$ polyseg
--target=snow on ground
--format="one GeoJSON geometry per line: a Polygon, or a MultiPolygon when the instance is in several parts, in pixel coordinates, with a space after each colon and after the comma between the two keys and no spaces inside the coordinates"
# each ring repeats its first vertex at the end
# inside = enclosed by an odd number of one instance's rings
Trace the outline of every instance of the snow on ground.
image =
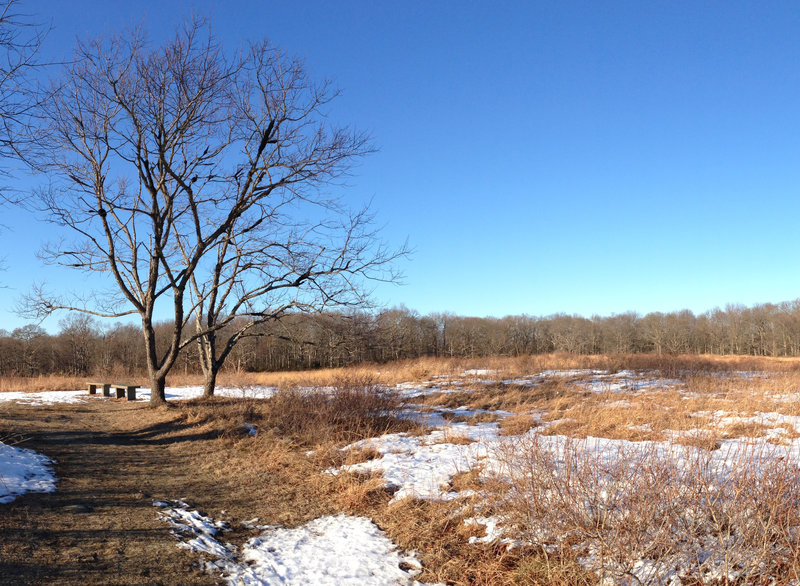
{"type": "Polygon", "coordinates": [[[583,389],[596,393],[606,393],[635,392],[646,390],[662,389],[683,386],[682,380],[670,379],[647,373],[641,373],[625,370],[611,374],[594,372],[589,381],[575,381],[575,385],[583,389]]]}
{"type": "Polygon", "coordinates": [[[557,378],[566,378],[590,376],[596,376],[607,375],[609,371],[596,369],[569,369],[559,370],[545,369],[547,370],[542,370],[539,376],[542,378],[552,377],[557,378]]]}
{"type": "Polygon", "coordinates": [[[53,492],[57,481],[53,472],[53,461],[46,456],[31,450],[12,446],[0,442],[0,503],[8,503],[12,501],[18,496],[28,492],[53,492]]]}
{"type": "Polygon", "coordinates": [[[333,474],[339,470],[360,473],[381,472],[389,488],[396,489],[392,502],[409,496],[426,499],[449,499],[457,497],[458,493],[452,491],[446,486],[457,473],[469,471],[483,460],[489,458],[488,447],[497,441],[497,423],[485,423],[474,425],[455,423],[424,436],[412,436],[404,433],[388,434],[380,437],[362,440],[344,448],[373,448],[380,453],[381,457],[361,463],[330,470],[333,474]],[[463,437],[474,442],[467,444],[450,442],[463,442],[463,437]]]}
{"type": "Polygon", "coordinates": [[[512,415],[510,411],[500,410],[470,409],[466,406],[462,406],[454,408],[442,407],[443,406],[432,407],[422,404],[408,404],[406,408],[399,414],[399,417],[411,420],[427,427],[446,427],[452,423],[452,417],[457,417],[460,419],[469,419],[482,415],[489,414],[499,419],[512,415]]]}
{"type": "MultiPolygon", "coordinates": [[[[398,433],[362,440],[345,447],[344,450],[370,448],[376,450],[381,456],[368,461],[328,470],[333,473],[340,471],[363,473],[381,472],[389,488],[395,489],[394,501],[410,496],[418,498],[450,500],[460,495],[447,487],[453,476],[481,465],[485,473],[496,473],[504,467],[499,457],[523,437],[535,438],[543,448],[555,454],[563,452],[566,442],[573,442],[585,452],[591,453],[596,462],[611,465],[637,454],[659,454],[687,464],[694,461],[693,456],[699,448],[693,448],[667,441],[633,441],[595,437],[577,440],[561,435],[541,435],[539,428],[520,436],[505,437],[498,435],[498,423],[454,423],[423,436],[398,433]],[[464,437],[474,442],[464,445],[461,441],[464,437]]],[[[721,440],[721,447],[711,453],[710,466],[721,476],[725,476],[737,462],[745,460],[763,461],[800,456],[800,440],[795,440],[788,445],[773,445],[751,438],[721,440]]]]}
{"type": "MultiPolygon", "coordinates": [[[[229,527],[191,510],[188,504],[179,501],[174,503],[155,502],[183,546],[208,558],[203,565],[232,584],[411,584],[420,564],[413,556],[404,556],[369,519],[345,516],[323,517],[295,529],[250,525],[265,532],[238,548],[223,541],[222,536],[229,527]]],[[[382,474],[387,485],[395,490],[393,502],[406,497],[449,500],[468,494],[455,492],[449,484],[456,474],[480,467],[484,475],[503,473],[501,455],[521,437],[500,437],[497,422],[452,422],[452,415],[468,418],[489,413],[502,420],[509,412],[411,405],[401,414],[433,428],[425,435],[391,434],[363,440],[344,448],[373,448],[380,454],[378,458],[328,471],[335,474],[344,471],[382,474]]],[[[553,378],[566,378],[569,385],[592,392],[634,393],[682,386],[680,381],[660,378],[652,373],[627,371],[575,370],[547,371],[503,383],[534,386],[553,378]]],[[[55,481],[45,456],[0,445],[0,487],[0,502],[7,502],[27,490],[53,490],[55,481]]],[[[785,429],[775,428],[775,433],[759,439],[747,438],[723,440],[721,448],[711,453],[709,465],[723,479],[740,458],[766,462],[778,458],[799,458],[800,439],[789,440],[785,429]],[[765,439],[783,437],[787,445],[766,447],[765,439]]],[[[641,453],[659,454],[690,465],[693,448],[666,442],[635,442],[588,437],[577,445],[599,462],[614,464],[641,453]]],[[[16,401],[35,405],[103,399],[83,390],[36,393],[0,393],[0,401],[16,401]]],[[[800,431],[800,419],[776,413],[758,413],[745,417],[730,412],[696,413],[698,417],[712,415],[718,425],[742,423],[784,424],[800,431]]],[[[402,397],[409,398],[435,392],[463,391],[459,380],[437,380],[426,383],[404,383],[395,387],[402,397]]],[[[470,540],[477,544],[504,541],[502,520],[492,516],[476,516],[466,521],[485,526],[487,535],[470,540]]],[[[541,446],[554,454],[557,465],[564,465],[558,456],[572,438],[541,435],[542,427],[527,432],[524,437],[536,437],[541,446]]],[[[256,386],[240,388],[218,388],[217,396],[268,398],[275,393],[275,387],[256,386]]],[[[169,401],[202,396],[202,387],[167,387],[166,396],[169,401]]],[[[645,559],[634,572],[643,577],[653,572],[645,559]]],[[[493,375],[493,371],[478,369],[462,373],[462,377],[493,375]]],[[[623,409],[631,404],[624,398],[610,404],[623,409]]],[[[138,391],[140,400],[149,400],[149,388],[138,391]]],[[[591,551],[584,561],[589,566],[593,563],[591,551]]],[[[688,432],[665,432],[675,438],[688,432]]],[[[308,388],[308,392],[326,392],[308,388]]]]}
{"type": "Polygon", "coordinates": [[[462,376],[484,376],[494,374],[496,373],[496,370],[490,369],[470,369],[463,371],[462,376]]]}
{"type": "Polygon", "coordinates": [[[0,393],[0,402],[14,402],[22,404],[37,405],[51,405],[57,403],[78,403],[84,401],[88,396],[88,391],[54,391],[32,392],[4,392],[0,393]]]}
{"type": "MultiPolygon", "coordinates": [[[[393,502],[406,497],[446,500],[475,495],[473,491],[455,492],[449,484],[456,474],[480,467],[483,476],[505,476],[504,460],[521,440],[535,438],[541,448],[550,453],[557,469],[566,466],[568,451],[574,448],[588,456],[601,470],[630,465],[638,459],[651,456],[673,462],[679,469],[688,470],[707,457],[707,468],[721,484],[734,477],[743,464],[757,470],[768,469],[777,461],[797,461],[800,457],[800,439],[786,438],[786,429],[776,428],[761,439],[747,437],[721,440],[719,449],[710,452],[668,441],[631,441],[594,437],[578,440],[561,435],[541,436],[541,427],[516,437],[500,437],[497,423],[476,422],[472,424],[447,422],[440,413],[460,411],[436,408],[432,411],[419,413],[418,421],[431,425],[442,424],[426,435],[390,434],[357,442],[344,449],[372,448],[381,455],[369,461],[330,470],[332,474],[341,471],[382,474],[387,486],[395,490],[393,502]],[[765,441],[783,437],[783,445],[773,445],[765,441]],[[474,441],[465,445],[463,437],[474,441]]],[[[678,549],[664,560],[636,559],[628,570],[629,581],[607,578],[603,584],[650,583],[668,585],[681,584],[680,578],[698,570],[709,581],[723,578],[736,579],[743,570],[731,570],[730,561],[725,558],[725,545],[708,536],[700,551],[678,549]]],[[[800,431],[800,418],[774,413],[760,413],[746,417],[723,412],[697,414],[714,416],[718,424],[757,423],[768,425],[788,425],[800,431]]],[[[485,526],[485,536],[470,538],[472,544],[498,543],[510,547],[522,544],[506,536],[503,518],[489,516],[474,516],[464,522],[485,526]]],[[[625,372],[616,378],[623,381],[618,389],[632,392],[652,386],[672,385],[674,381],[663,381],[645,377],[630,384],[636,373],[625,372]]],[[[599,567],[595,545],[587,541],[588,554],[578,560],[588,569],[599,567]]],[[[683,433],[666,431],[667,436],[679,437],[683,433]]],[[[593,499],[604,500],[603,489],[593,499]]],[[[624,409],[628,403],[622,399],[617,406],[624,409]]]]}
{"type": "MultiPolygon", "coordinates": [[[[109,399],[98,395],[89,395],[87,390],[74,390],[70,391],[16,392],[0,392],[0,402],[13,402],[31,405],[52,405],[58,403],[78,403],[86,401],[103,400],[109,399]]],[[[214,394],[219,397],[242,398],[256,398],[260,399],[272,397],[277,389],[270,386],[249,386],[245,387],[217,387],[214,394]]],[[[167,400],[186,400],[201,397],[203,393],[203,386],[190,386],[186,387],[166,387],[165,396],[167,400]]],[[[137,390],[137,401],[150,401],[150,388],[145,387],[137,390]]]]}
{"type": "Polygon", "coordinates": [[[241,549],[219,539],[228,526],[194,511],[183,501],[168,503],[157,501],[153,505],[163,508],[158,517],[169,522],[176,537],[183,540],[179,546],[213,558],[202,562],[207,571],[221,576],[228,584],[237,585],[367,585],[416,584],[412,577],[420,572],[421,564],[412,554],[404,555],[369,518],[342,515],[321,517],[294,529],[278,527],[259,527],[265,531],[243,545],[241,549]]]}
{"type": "Polygon", "coordinates": [[[395,387],[404,397],[411,398],[438,392],[444,393],[463,392],[481,392],[474,387],[465,389],[464,383],[489,385],[499,383],[524,387],[534,387],[555,379],[565,379],[568,384],[593,393],[621,393],[684,387],[683,381],[675,379],[664,378],[653,372],[640,372],[628,370],[613,372],[595,369],[543,370],[537,374],[515,378],[498,380],[488,379],[474,379],[476,375],[493,374],[497,371],[475,369],[469,371],[465,371],[458,377],[440,376],[434,381],[428,381],[421,383],[401,383],[395,387]]]}
{"type": "MultiPolygon", "coordinates": [[[[272,397],[278,388],[267,386],[247,386],[245,387],[217,387],[215,390],[215,396],[219,397],[236,398],[252,398],[263,399],[272,397]]],[[[203,386],[189,386],[187,387],[167,387],[165,390],[165,396],[167,400],[186,400],[201,397],[203,393],[203,386]]],[[[137,389],[137,397],[149,401],[151,393],[149,388],[137,389]]]]}

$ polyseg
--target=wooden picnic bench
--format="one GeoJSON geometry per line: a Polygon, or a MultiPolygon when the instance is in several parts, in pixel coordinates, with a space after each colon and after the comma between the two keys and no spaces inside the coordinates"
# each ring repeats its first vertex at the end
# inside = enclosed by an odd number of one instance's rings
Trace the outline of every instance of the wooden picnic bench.
{"type": "Polygon", "coordinates": [[[102,382],[88,382],[88,390],[90,395],[96,395],[98,388],[102,390],[103,397],[111,397],[111,389],[115,390],[116,398],[120,399],[126,396],[128,401],[136,401],[136,389],[140,387],[137,385],[108,383],[102,382]]]}

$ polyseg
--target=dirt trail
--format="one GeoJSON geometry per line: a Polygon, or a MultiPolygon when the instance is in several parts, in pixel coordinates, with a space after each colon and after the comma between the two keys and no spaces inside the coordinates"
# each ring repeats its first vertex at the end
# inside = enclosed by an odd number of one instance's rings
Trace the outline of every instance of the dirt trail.
{"type": "Polygon", "coordinates": [[[208,474],[196,473],[205,450],[216,450],[212,437],[201,434],[181,421],[174,409],[151,410],[140,404],[98,400],[75,405],[35,406],[0,404],[0,435],[20,434],[27,439],[21,446],[33,449],[56,459],[57,490],[51,494],[26,494],[7,504],[0,504],[0,584],[214,584],[214,580],[193,567],[198,556],[178,549],[166,523],[157,520],[153,500],[184,498],[198,506],[213,504],[230,490],[208,474]]]}

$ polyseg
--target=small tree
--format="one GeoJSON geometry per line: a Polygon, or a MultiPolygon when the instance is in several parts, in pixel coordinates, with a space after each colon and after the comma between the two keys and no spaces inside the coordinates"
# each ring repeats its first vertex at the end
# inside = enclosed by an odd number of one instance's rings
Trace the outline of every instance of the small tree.
{"type": "Polygon", "coordinates": [[[29,311],[40,316],[62,308],[107,317],[140,316],[152,389],[151,406],[163,403],[166,377],[182,348],[199,340],[206,353],[212,391],[216,371],[234,343],[261,321],[276,318],[295,308],[308,308],[331,302],[351,302],[358,298],[357,278],[374,275],[394,257],[378,245],[367,214],[349,215],[338,201],[325,197],[321,190],[347,172],[354,161],[371,150],[366,136],[350,129],[334,127],[326,118],[325,107],[336,94],[327,83],[313,83],[302,64],[262,41],[237,54],[226,54],[203,22],[193,21],[180,28],[169,42],[150,49],[139,31],[81,45],[43,111],[46,156],[38,168],[54,178],[39,198],[48,219],[71,232],[75,239],[47,245],[41,254],[46,261],[79,269],[89,274],[89,294],[55,297],[39,287],[25,300],[29,311]],[[153,321],[167,307],[171,332],[166,347],[157,347],[153,321]],[[216,353],[216,337],[237,315],[250,318],[216,353]],[[100,277],[111,277],[114,286],[102,292],[100,277]]]}

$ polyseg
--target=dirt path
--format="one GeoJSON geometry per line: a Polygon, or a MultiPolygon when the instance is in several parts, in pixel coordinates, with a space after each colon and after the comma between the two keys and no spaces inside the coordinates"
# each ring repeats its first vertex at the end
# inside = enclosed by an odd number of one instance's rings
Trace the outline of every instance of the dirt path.
{"type": "Polygon", "coordinates": [[[214,440],[183,423],[174,409],[152,411],[141,405],[99,400],[76,405],[34,406],[0,404],[0,434],[16,433],[28,439],[20,446],[34,449],[56,460],[57,490],[51,494],[25,494],[9,504],[0,504],[0,581],[4,584],[214,584],[214,580],[194,567],[197,555],[178,549],[166,523],[157,519],[152,500],[184,498],[200,507],[214,503],[231,491],[208,474],[197,473],[204,450],[217,450],[214,440]]]}

